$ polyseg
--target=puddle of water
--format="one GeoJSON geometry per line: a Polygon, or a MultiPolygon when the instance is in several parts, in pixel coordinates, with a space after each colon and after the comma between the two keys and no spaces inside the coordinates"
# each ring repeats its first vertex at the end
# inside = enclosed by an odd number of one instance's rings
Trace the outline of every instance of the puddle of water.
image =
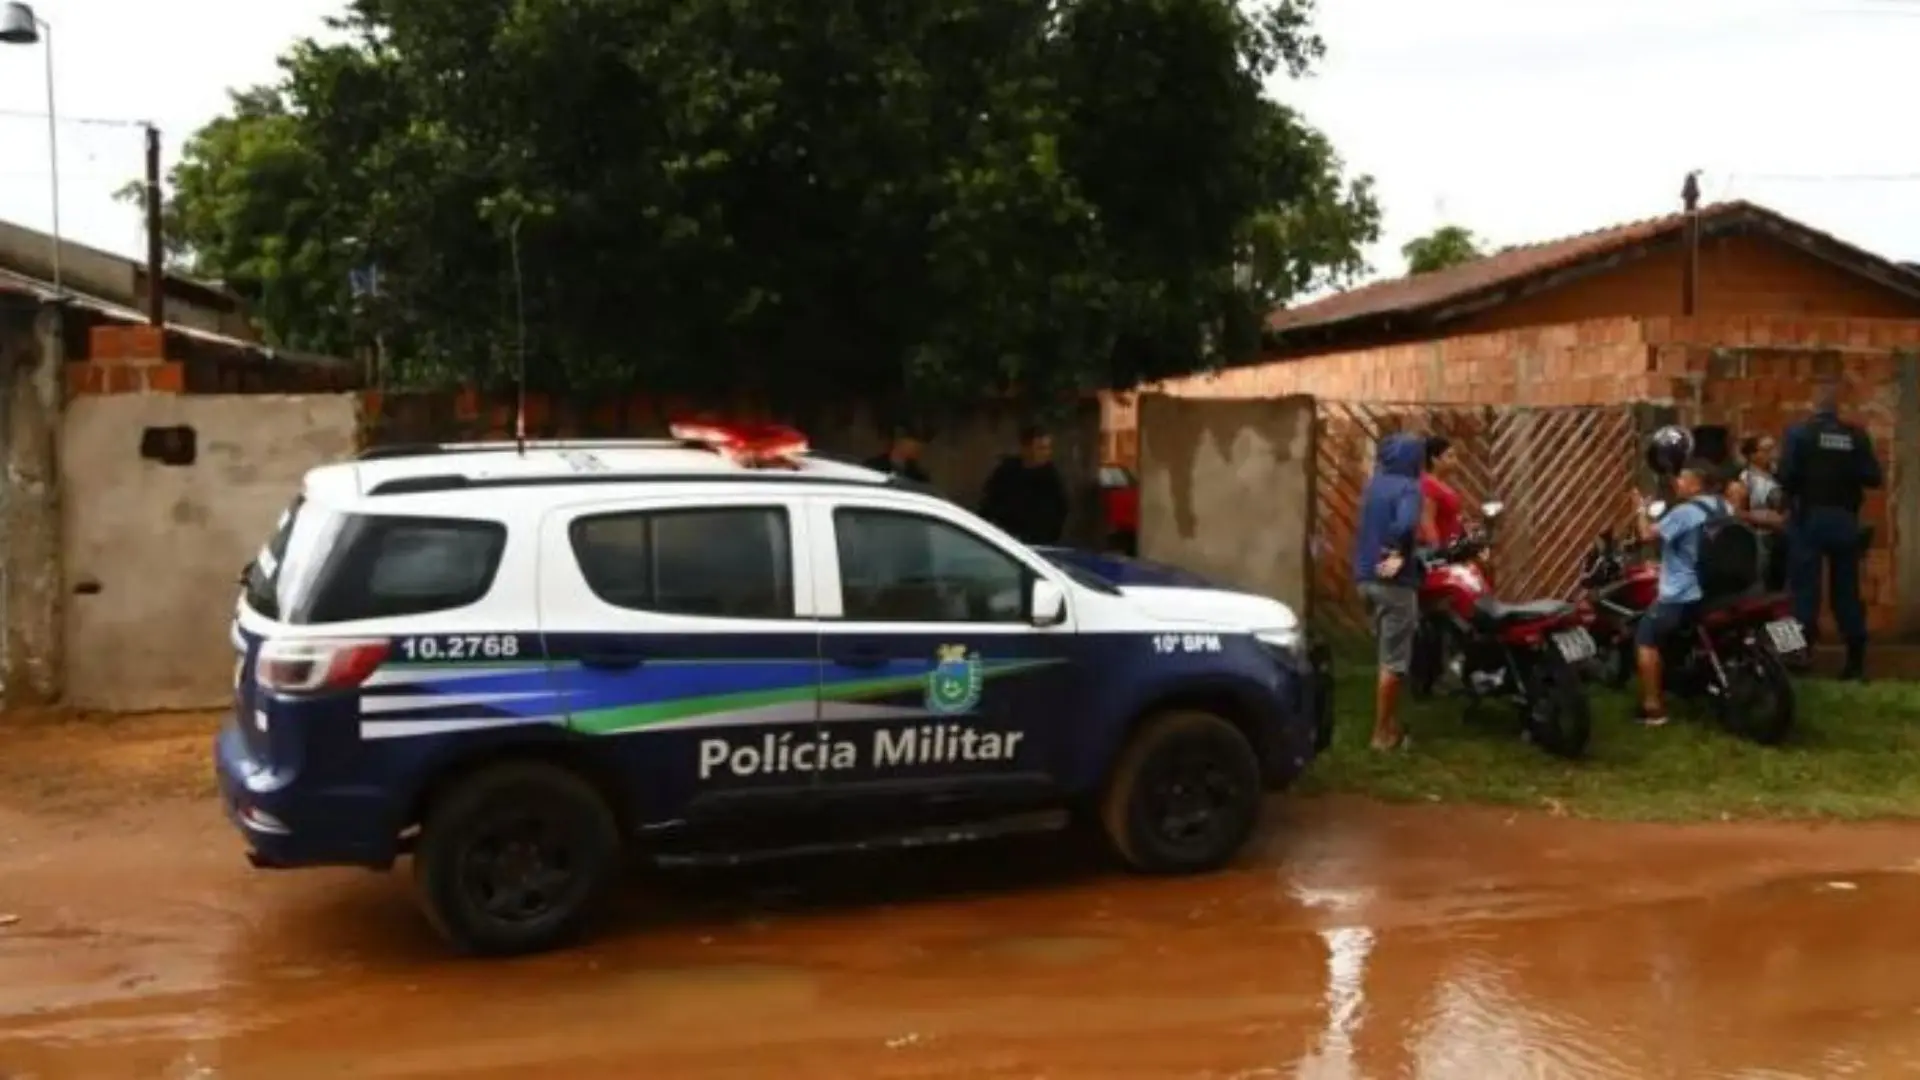
{"type": "Polygon", "coordinates": [[[1084,963],[1112,953],[1119,947],[1113,941],[1100,938],[1060,936],[1021,936],[994,940],[980,947],[979,951],[989,956],[1015,961],[1048,964],[1071,964],[1084,963]]]}
{"type": "MultiPolygon", "coordinates": [[[[782,1076],[1100,1080],[1286,1077],[1295,1080],[1532,1080],[1536,1078],[1756,1080],[1920,1075],[1920,878],[1911,859],[1920,831],[1637,830],[1445,811],[1339,807],[1269,835],[1254,862],[1205,879],[1143,880],[1038,869],[1027,879],[1004,849],[878,861],[865,884],[848,885],[846,864],[781,871],[775,917],[720,885],[681,889],[667,904],[640,904],[586,947],[510,963],[454,962],[427,936],[394,882],[362,876],[250,875],[231,860],[141,864],[69,878],[81,854],[28,869],[7,862],[8,881],[64,913],[59,923],[27,911],[30,934],[0,938],[0,989],[0,1023],[0,1068],[45,1076],[164,1076],[177,1067],[213,1077],[629,1077],[637,1072],[697,1080],[782,1076]],[[59,925],[98,928],[97,938],[50,932],[59,925]],[[141,887],[112,886],[121,871],[141,887]]],[[[180,830],[176,852],[201,842],[186,824],[180,830]]]]}

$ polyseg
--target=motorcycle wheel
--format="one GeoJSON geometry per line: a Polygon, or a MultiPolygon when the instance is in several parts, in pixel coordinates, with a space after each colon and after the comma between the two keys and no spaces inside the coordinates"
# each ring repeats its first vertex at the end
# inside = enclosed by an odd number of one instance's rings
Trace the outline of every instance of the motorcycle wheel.
{"type": "Polygon", "coordinates": [[[1715,696],[1714,707],[1720,725],[1732,734],[1766,746],[1779,745],[1787,739],[1795,723],[1797,709],[1791,676],[1779,658],[1763,646],[1742,643],[1721,651],[1720,662],[1726,678],[1721,693],[1715,696]]]}
{"type": "Polygon", "coordinates": [[[1590,703],[1578,671],[1556,654],[1543,652],[1532,665],[1524,708],[1526,732],[1531,741],[1547,753],[1566,759],[1578,759],[1584,755],[1591,733],[1590,703]]]}

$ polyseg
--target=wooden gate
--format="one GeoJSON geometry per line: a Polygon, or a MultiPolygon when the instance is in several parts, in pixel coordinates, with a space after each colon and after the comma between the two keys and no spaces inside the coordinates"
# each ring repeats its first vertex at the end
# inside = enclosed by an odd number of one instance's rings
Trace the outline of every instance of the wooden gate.
{"type": "Polygon", "coordinates": [[[1513,601],[1570,595],[1577,586],[1579,559],[1601,529],[1625,525],[1637,476],[1638,426],[1632,405],[1543,408],[1506,406],[1390,404],[1319,399],[1316,404],[1316,469],[1314,497],[1312,611],[1322,630],[1337,637],[1366,632],[1364,609],[1351,581],[1350,567],[1362,496],[1380,439],[1400,431],[1447,436],[1458,464],[1457,484],[1470,505],[1499,499],[1506,507],[1494,544],[1493,563],[1501,597],[1513,601]]]}

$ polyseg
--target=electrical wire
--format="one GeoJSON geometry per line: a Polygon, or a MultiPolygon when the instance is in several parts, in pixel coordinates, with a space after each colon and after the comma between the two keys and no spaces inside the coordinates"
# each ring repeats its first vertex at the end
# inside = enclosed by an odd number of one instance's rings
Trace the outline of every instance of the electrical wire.
{"type": "MultiPolygon", "coordinates": [[[[60,114],[54,117],[55,123],[118,129],[138,130],[159,126],[151,121],[116,118],[85,117],[60,114]]],[[[0,108],[0,118],[46,120],[49,115],[43,111],[20,110],[0,108]]]]}

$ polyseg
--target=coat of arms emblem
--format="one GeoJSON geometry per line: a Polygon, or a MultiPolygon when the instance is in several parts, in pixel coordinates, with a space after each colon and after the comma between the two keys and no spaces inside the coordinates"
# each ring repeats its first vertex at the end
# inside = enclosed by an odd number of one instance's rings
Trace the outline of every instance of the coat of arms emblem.
{"type": "Polygon", "coordinates": [[[944,645],[937,650],[935,664],[929,675],[925,701],[926,708],[932,713],[946,715],[971,712],[977,705],[981,696],[983,677],[978,655],[969,653],[964,645],[944,645]]]}

